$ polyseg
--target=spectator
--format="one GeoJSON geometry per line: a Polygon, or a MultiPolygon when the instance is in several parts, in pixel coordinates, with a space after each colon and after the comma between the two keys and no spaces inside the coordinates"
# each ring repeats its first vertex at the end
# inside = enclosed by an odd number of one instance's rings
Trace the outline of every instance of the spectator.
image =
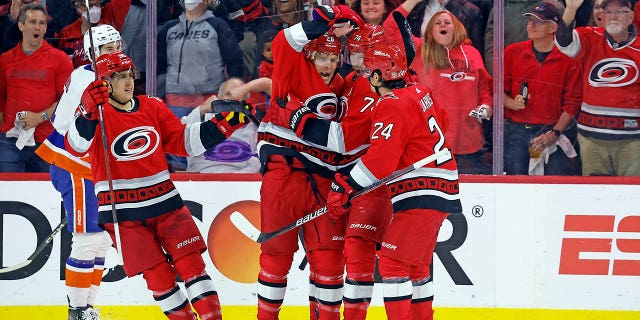
{"type": "Polygon", "coordinates": [[[382,25],[383,22],[387,17],[398,5],[397,3],[391,0],[354,0],[352,4],[351,3],[351,8],[362,17],[365,22],[371,24],[382,25]]]}
{"type": "Polygon", "coordinates": [[[260,50],[261,60],[257,71],[258,77],[264,77],[271,78],[273,71],[274,66],[273,65],[272,42],[274,38],[278,31],[272,30],[266,30],[262,35],[258,46],[258,50],[260,50]]]}
{"type": "Polygon", "coordinates": [[[47,13],[42,5],[33,3],[21,7],[18,17],[18,26],[22,33],[23,41],[0,56],[0,113],[2,117],[0,124],[0,172],[49,172],[49,165],[35,154],[35,150],[53,130],[52,124],[48,121],[64,89],[64,85],[73,69],[70,59],[61,51],[51,46],[43,37],[47,30],[47,13]]]}
{"type": "Polygon", "coordinates": [[[216,16],[225,18],[228,22],[236,37],[243,53],[243,67],[244,78],[247,79],[254,77],[254,70],[259,60],[256,59],[256,47],[258,43],[257,36],[270,27],[271,23],[268,17],[269,11],[260,0],[223,0],[221,1],[214,1],[210,6],[216,16]]]}
{"type": "Polygon", "coordinates": [[[627,0],[603,0],[605,29],[590,27],[573,28],[574,16],[584,0],[566,0],[567,6],[556,34],[556,43],[561,52],[583,63],[583,95],[581,109],[578,119],[578,139],[581,151],[582,174],[586,176],[595,175],[636,176],[640,175],[640,97],[640,82],[635,71],[640,63],[640,40],[637,36],[637,31],[633,24],[633,13],[631,3],[627,0]]]}
{"type": "Polygon", "coordinates": [[[106,3],[103,8],[100,0],[89,0],[90,7],[88,11],[84,0],[71,0],[75,8],[76,13],[80,16],[77,20],[63,28],[60,33],[60,38],[58,48],[64,51],[71,57],[74,67],[89,64],[88,55],[85,54],[83,42],[85,32],[89,29],[89,20],[92,26],[100,24],[107,24],[111,26],[121,26],[129,9],[129,5],[127,0],[113,0],[106,3]]]}
{"type": "MultiPolygon", "coordinates": [[[[604,11],[602,7],[602,4],[603,0],[595,0],[592,12],[592,20],[590,24],[588,25],[599,27],[604,27],[603,18],[604,11]]],[[[638,26],[636,23],[636,28],[638,28],[638,26]]],[[[634,20],[636,19],[638,18],[634,18],[634,20]]]]}
{"type": "MultiPolygon", "coordinates": [[[[148,0],[120,0],[130,2],[129,9],[121,29],[118,29],[122,35],[123,43],[123,51],[132,58],[137,67],[137,76],[135,80],[135,94],[146,94],[146,58],[147,54],[146,49],[147,45],[146,41],[147,23],[147,11],[146,4],[148,0]]],[[[184,3],[180,0],[155,0],[157,11],[157,24],[160,25],[169,20],[175,19],[183,12],[182,8],[177,3],[184,3]]]]}
{"type": "MultiPolygon", "coordinates": [[[[416,58],[411,65],[417,73],[420,82],[433,90],[434,99],[448,112],[449,124],[445,135],[451,146],[451,150],[455,155],[460,173],[490,173],[489,167],[484,158],[484,136],[482,128],[482,120],[491,118],[492,112],[492,80],[485,68],[479,51],[471,45],[463,25],[450,11],[439,11],[434,14],[426,28],[423,38],[415,38],[416,58]]],[[[407,0],[396,10],[405,15],[421,0],[407,0]]],[[[388,28],[392,26],[396,28],[394,23],[385,22],[385,35],[395,34],[388,28]]],[[[399,38],[393,43],[401,43],[399,38]]]]}
{"type": "MultiPolygon", "coordinates": [[[[206,151],[203,155],[187,157],[187,167],[186,171],[192,172],[211,173],[258,173],[260,170],[260,162],[257,156],[256,150],[257,140],[257,124],[253,123],[249,123],[248,125],[235,131],[229,138],[206,151]]],[[[183,123],[187,124],[210,120],[215,117],[211,109],[212,101],[220,99],[234,99],[231,92],[232,89],[236,89],[246,85],[240,78],[231,78],[223,83],[220,87],[218,96],[212,96],[195,109],[189,114],[181,119],[183,123]]],[[[248,95],[244,94],[239,100],[243,100],[247,99],[248,95]]]]}
{"type": "Polygon", "coordinates": [[[407,18],[413,32],[416,37],[424,37],[426,31],[427,25],[434,14],[439,11],[446,10],[452,13],[463,25],[472,44],[478,51],[482,52],[484,46],[483,39],[485,29],[483,25],[483,14],[477,6],[466,0],[426,0],[417,3],[410,13],[407,18]]]}
{"type": "MultiPolygon", "coordinates": [[[[520,42],[527,40],[526,21],[520,18],[514,19],[509,17],[520,17],[531,10],[541,0],[505,0],[504,11],[504,45],[505,47],[513,43],[520,42]]],[[[485,65],[490,74],[493,74],[493,63],[494,41],[493,35],[494,29],[493,8],[488,19],[487,26],[484,35],[484,57],[485,65]]],[[[555,0],[549,0],[559,8],[565,7],[555,0]]]]}
{"type": "Polygon", "coordinates": [[[504,169],[507,174],[519,174],[574,175],[568,156],[576,157],[572,144],[563,133],[571,127],[571,137],[575,138],[574,118],[580,109],[581,87],[580,81],[582,72],[580,64],[561,53],[554,45],[554,37],[561,14],[552,3],[542,2],[523,15],[528,19],[527,28],[529,40],[512,44],[505,49],[504,66],[505,70],[504,85],[505,92],[504,103],[505,110],[504,137],[504,169]],[[529,148],[531,148],[533,157],[530,158],[529,148]],[[521,91],[525,86],[528,93],[521,91]]]}
{"type": "MultiPolygon", "coordinates": [[[[187,115],[209,97],[218,92],[220,85],[226,80],[226,76],[233,77],[242,77],[242,53],[237,41],[226,21],[213,15],[208,6],[211,0],[185,0],[185,12],[177,19],[169,21],[162,26],[158,33],[158,74],[162,76],[164,81],[158,80],[159,92],[164,93],[167,104],[174,114],[179,117],[187,115]]],[[[170,157],[169,161],[172,171],[186,170],[186,159],[170,157]]]]}
{"type": "MultiPolygon", "coordinates": [[[[22,39],[22,33],[18,26],[18,19],[19,13],[22,7],[27,4],[42,4],[43,0],[11,0],[11,4],[8,15],[0,16],[0,53],[5,52],[15,47],[22,39]]],[[[58,37],[57,34],[61,28],[51,16],[47,15],[47,31],[43,36],[52,46],[57,47],[57,41],[58,37]]]]}

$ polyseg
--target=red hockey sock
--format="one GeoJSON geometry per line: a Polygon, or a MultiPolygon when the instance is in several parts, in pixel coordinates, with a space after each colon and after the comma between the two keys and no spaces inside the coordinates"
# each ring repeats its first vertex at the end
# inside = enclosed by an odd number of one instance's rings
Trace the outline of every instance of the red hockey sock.
{"type": "Polygon", "coordinates": [[[184,279],[187,293],[191,303],[202,320],[217,320],[222,319],[222,314],[218,295],[214,285],[210,277],[204,269],[205,265],[203,260],[200,254],[193,252],[178,259],[174,262],[175,268],[182,279],[184,279]]]}
{"type": "Polygon", "coordinates": [[[345,240],[345,257],[347,274],[346,276],[343,301],[344,303],[344,318],[351,320],[365,320],[372,295],[374,283],[375,261],[375,242],[366,240],[360,237],[347,237],[345,240]]]}
{"type": "Polygon", "coordinates": [[[261,269],[258,278],[258,309],[257,320],[277,320],[281,306],[284,300],[287,284],[287,275],[291,265],[293,257],[289,255],[268,254],[263,252],[260,257],[260,263],[261,269]]]}
{"type": "Polygon", "coordinates": [[[317,304],[317,314],[319,320],[340,320],[340,306],[342,302],[343,290],[344,282],[343,278],[344,270],[343,254],[341,250],[315,250],[307,252],[310,268],[310,283],[314,286],[313,292],[316,296],[309,299],[314,299],[317,304]]]}

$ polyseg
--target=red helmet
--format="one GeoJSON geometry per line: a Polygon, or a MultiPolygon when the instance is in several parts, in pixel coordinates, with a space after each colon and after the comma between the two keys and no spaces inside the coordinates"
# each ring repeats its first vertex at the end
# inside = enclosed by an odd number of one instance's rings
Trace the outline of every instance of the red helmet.
{"type": "Polygon", "coordinates": [[[408,72],[407,61],[404,51],[398,45],[387,45],[385,46],[378,46],[372,50],[372,52],[364,56],[364,66],[372,72],[376,70],[380,70],[383,79],[387,81],[401,79],[405,78],[408,72]]]}
{"type": "Polygon", "coordinates": [[[360,28],[353,31],[348,38],[347,43],[347,50],[350,52],[366,52],[370,49],[379,44],[385,42],[384,33],[382,26],[378,25],[370,24],[366,24],[360,28]]]}
{"type": "Polygon", "coordinates": [[[115,52],[101,55],[97,58],[96,67],[96,71],[98,78],[102,79],[109,78],[115,73],[130,70],[134,70],[135,68],[133,61],[127,55],[122,52],[115,52]]]}
{"type": "Polygon", "coordinates": [[[317,52],[331,54],[339,56],[341,52],[342,46],[338,37],[336,37],[333,33],[327,32],[321,36],[311,41],[306,45],[305,45],[304,49],[308,57],[311,58],[314,52],[317,52]]]}

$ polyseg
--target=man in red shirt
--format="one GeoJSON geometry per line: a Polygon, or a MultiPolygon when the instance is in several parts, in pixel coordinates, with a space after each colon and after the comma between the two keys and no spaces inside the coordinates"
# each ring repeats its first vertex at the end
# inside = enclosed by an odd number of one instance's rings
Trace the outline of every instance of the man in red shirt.
{"type": "Polygon", "coordinates": [[[0,172],[48,172],[50,166],[33,152],[53,130],[52,124],[48,121],[63,91],[65,83],[73,70],[71,62],[63,52],[54,48],[43,38],[47,30],[47,12],[41,4],[27,4],[20,9],[18,26],[23,35],[23,41],[13,48],[0,56],[0,119],[0,172]]]}

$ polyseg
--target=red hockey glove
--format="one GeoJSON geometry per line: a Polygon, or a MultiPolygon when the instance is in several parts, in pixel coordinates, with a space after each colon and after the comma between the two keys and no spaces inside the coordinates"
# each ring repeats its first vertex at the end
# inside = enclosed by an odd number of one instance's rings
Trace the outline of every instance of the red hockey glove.
{"type": "Polygon", "coordinates": [[[217,126],[218,130],[228,138],[238,129],[245,126],[247,123],[247,118],[244,114],[236,112],[230,112],[226,113],[218,113],[210,120],[217,126]]]}
{"type": "Polygon", "coordinates": [[[84,117],[90,120],[94,120],[98,119],[99,115],[98,109],[98,105],[103,105],[108,104],[109,98],[108,88],[108,84],[103,80],[95,80],[85,89],[81,97],[81,104],[79,108],[81,112],[84,117]]]}
{"type": "Polygon", "coordinates": [[[354,11],[349,7],[345,5],[330,6],[326,5],[322,5],[315,8],[313,12],[314,21],[319,19],[325,21],[330,28],[336,23],[346,22],[349,21],[351,25],[360,27],[364,26],[365,23],[361,17],[354,11]]]}
{"type": "Polygon", "coordinates": [[[350,186],[347,181],[347,176],[337,173],[335,176],[331,186],[331,190],[328,195],[327,200],[327,216],[333,221],[341,220],[343,216],[349,212],[351,207],[350,198],[354,191],[353,187],[350,186]]]}

